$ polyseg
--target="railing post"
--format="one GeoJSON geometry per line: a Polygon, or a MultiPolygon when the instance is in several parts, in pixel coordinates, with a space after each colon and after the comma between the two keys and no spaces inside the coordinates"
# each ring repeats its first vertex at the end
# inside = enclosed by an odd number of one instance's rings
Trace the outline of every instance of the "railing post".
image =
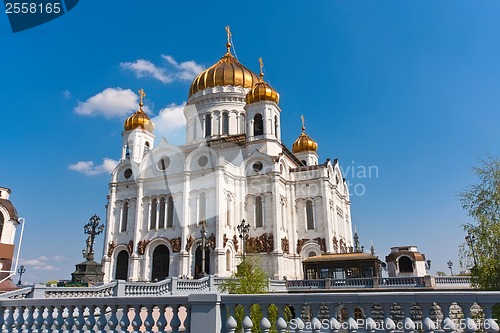
{"type": "Polygon", "coordinates": [[[214,275],[209,275],[209,282],[208,280],[209,291],[216,292],[217,292],[214,279],[214,275]]]}
{"type": "Polygon", "coordinates": [[[221,309],[220,307],[221,299],[219,294],[205,294],[201,293],[197,294],[195,293],[188,296],[188,303],[190,304],[191,312],[191,333],[217,333],[221,332],[222,324],[221,309]]]}
{"type": "Polygon", "coordinates": [[[116,284],[113,290],[113,296],[125,296],[125,289],[126,281],[122,280],[118,280],[117,279],[116,284]]]}
{"type": "Polygon", "coordinates": [[[331,289],[331,278],[326,278],[325,281],[325,289],[331,289]]]}
{"type": "Polygon", "coordinates": [[[372,287],[375,288],[379,288],[379,277],[373,277],[372,280],[373,278],[373,283],[372,287]]]}
{"type": "Polygon", "coordinates": [[[172,295],[177,293],[178,291],[178,286],[177,288],[178,282],[178,278],[176,277],[172,277],[171,280],[170,292],[172,295]]]}
{"type": "Polygon", "coordinates": [[[47,288],[44,284],[37,284],[33,286],[32,293],[30,293],[28,297],[33,298],[44,299],[45,297],[45,292],[47,288]]]}
{"type": "Polygon", "coordinates": [[[430,288],[434,289],[435,287],[435,280],[434,276],[426,275],[424,277],[425,286],[426,288],[430,288]]]}

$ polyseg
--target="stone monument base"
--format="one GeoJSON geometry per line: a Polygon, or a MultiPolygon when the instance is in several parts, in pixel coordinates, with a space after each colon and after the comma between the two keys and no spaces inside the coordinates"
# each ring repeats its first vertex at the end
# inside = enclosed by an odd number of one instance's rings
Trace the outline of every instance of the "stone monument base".
{"type": "Polygon", "coordinates": [[[76,271],[72,273],[72,283],[79,283],[91,285],[95,285],[103,282],[104,273],[102,270],[102,265],[92,260],[88,260],[76,265],[76,271]]]}

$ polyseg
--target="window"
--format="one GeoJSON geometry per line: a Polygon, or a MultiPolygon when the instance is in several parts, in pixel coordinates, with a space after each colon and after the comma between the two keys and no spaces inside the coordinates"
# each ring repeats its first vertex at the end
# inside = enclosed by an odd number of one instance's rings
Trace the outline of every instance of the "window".
{"type": "Polygon", "coordinates": [[[207,137],[212,135],[212,127],[211,125],[212,119],[211,115],[206,115],[205,118],[205,136],[207,137]]]}
{"type": "Polygon", "coordinates": [[[167,204],[167,221],[166,226],[169,227],[173,227],[173,223],[174,207],[174,203],[173,198],[171,195],[168,197],[167,204]]]}
{"type": "Polygon", "coordinates": [[[0,211],[0,240],[2,235],[4,223],[5,219],[2,213],[0,211]]]}
{"type": "Polygon", "coordinates": [[[231,199],[228,197],[226,201],[226,221],[227,225],[230,225],[231,223],[231,199]]]}
{"type": "Polygon", "coordinates": [[[127,230],[128,216],[129,205],[128,202],[124,202],[123,206],[122,215],[121,232],[125,232],[127,230]]]}
{"type": "Polygon", "coordinates": [[[240,125],[239,133],[241,134],[246,133],[245,126],[245,116],[242,114],[240,114],[240,122],[239,127],[240,125]]]}
{"type": "Polygon", "coordinates": [[[258,227],[262,227],[263,225],[263,205],[262,198],[260,197],[256,197],[255,202],[255,226],[258,227]]]}
{"type": "Polygon", "coordinates": [[[277,138],[278,136],[278,118],[276,115],[274,118],[274,133],[277,138]]]}
{"type": "Polygon", "coordinates": [[[200,221],[206,218],[206,195],[205,193],[201,193],[199,199],[199,212],[198,221],[200,221]]]}
{"type": "Polygon", "coordinates": [[[224,112],[222,116],[222,134],[225,135],[229,134],[229,116],[227,112],[224,112]]]}
{"type": "Polygon", "coordinates": [[[399,271],[402,273],[412,273],[413,271],[413,264],[412,260],[408,257],[406,256],[402,256],[398,261],[399,267],[399,271]]]}
{"type": "Polygon", "coordinates": [[[313,204],[311,200],[308,200],[306,203],[306,211],[307,229],[309,230],[314,229],[314,213],[313,204]]]}
{"type": "Polygon", "coordinates": [[[165,226],[165,207],[166,201],[164,197],[163,196],[160,200],[159,218],[159,228],[164,228],[165,226]]]}
{"type": "Polygon", "coordinates": [[[156,228],[157,212],[157,206],[158,204],[157,199],[153,199],[151,204],[150,217],[150,229],[154,229],[156,228]]]}
{"type": "Polygon", "coordinates": [[[254,118],[254,136],[264,135],[263,134],[263,122],[262,115],[260,114],[256,114],[254,118]]]}

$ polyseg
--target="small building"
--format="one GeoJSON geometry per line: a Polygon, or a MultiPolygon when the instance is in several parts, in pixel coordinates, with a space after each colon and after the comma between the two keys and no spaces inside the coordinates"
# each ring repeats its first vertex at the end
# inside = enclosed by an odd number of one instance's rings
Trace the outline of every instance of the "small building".
{"type": "Polygon", "coordinates": [[[9,198],[11,192],[10,188],[0,187],[0,292],[16,289],[15,283],[9,278],[12,268],[12,262],[14,254],[14,243],[16,228],[19,223],[16,209],[9,198]]]}
{"type": "Polygon", "coordinates": [[[330,278],[334,280],[341,280],[353,278],[366,278],[381,277],[381,261],[375,256],[369,253],[357,252],[353,252],[351,253],[346,253],[326,254],[310,257],[303,260],[304,277],[308,280],[311,279],[321,279],[330,278]]]}
{"type": "Polygon", "coordinates": [[[430,260],[426,260],[425,255],[419,252],[418,251],[417,246],[400,246],[396,247],[392,247],[391,252],[386,258],[388,273],[389,277],[422,277],[427,275],[427,270],[430,266],[430,260]]]}

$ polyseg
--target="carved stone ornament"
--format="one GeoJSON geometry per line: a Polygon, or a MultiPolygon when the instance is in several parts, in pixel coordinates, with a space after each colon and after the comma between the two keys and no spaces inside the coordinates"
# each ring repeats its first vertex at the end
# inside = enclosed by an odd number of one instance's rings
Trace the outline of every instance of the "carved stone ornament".
{"type": "Polygon", "coordinates": [[[309,239],[302,238],[304,239],[299,239],[297,240],[296,253],[299,254],[300,254],[300,253],[305,242],[309,241],[309,239]]]}
{"type": "Polygon", "coordinates": [[[265,252],[269,254],[274,250],[274,245],[273,234],[264,233],[260,236],[256,237],[251,237],[246,240],[245,249],[246,253],[260,253],[265,252]]]}
{"type": "Polygon", "coordinates": [[[185,249],[187,251],[189,251],[194,241],[194,237],[193,239],[192,235],[188,235],[190,236],[187,236],[186,240],[186,244],[185,249]]]}
{"type": "Polygon", "coordinates": [[[318,237],[313,239],[318,243],[319,247],[320,245],[320,249],[322,252],[326,252],[326,243],[325,238],[322,238],[318,237]]]}
{"type": "Polygon", "coordinates": [[[133,253],[133,242],[134,241],[130,240],[127,245],[127,247],[130,255],[131,254],[133,253]]]}
{"type": "Polygon", "coordinates": [[[147,246],[150,242],[150,240],[140,240],[138,243],[137,251],[139,255],[144,255],[147,246]]]}
{"type": "Polygon", "coordinates": [[[107,253],[108,257],[111,257],[113,253],[113,252],[117,245],[116,244],[114,241],[112,241],[108,243],[108,249],[107,253]]]}
{"type": "Polygon", "coordinates": [[[232,238],[234,246],[236,252],[238,252],[239,245],[238,244],[238,239],[236,235],[233,235],[233,240],[232,238]]]}
{"type": "Polygon", "coordinates": [[[173,252],[180,252],[181,248],[181,237],[178,237],[174,238],[168,239],[172,247],[173,252]]]}
{"type": "Polygon", "coordinates": [[[213,249],[215,249],[215,237],[213,233],[208,237],[208,246],[212,248],[213,249]]]}
{"type": "Polygon", "coordinates": [[[228,240],[227,235],[228,234],[224,233],[223,238],[223,246],[225,249],[228,240]]]}
{"type": "Polygon", "coordinates": [[[286,237],[281,239],[281,247],[283,252],[287,254],[289,254],[289,241],[286,237]]]}

